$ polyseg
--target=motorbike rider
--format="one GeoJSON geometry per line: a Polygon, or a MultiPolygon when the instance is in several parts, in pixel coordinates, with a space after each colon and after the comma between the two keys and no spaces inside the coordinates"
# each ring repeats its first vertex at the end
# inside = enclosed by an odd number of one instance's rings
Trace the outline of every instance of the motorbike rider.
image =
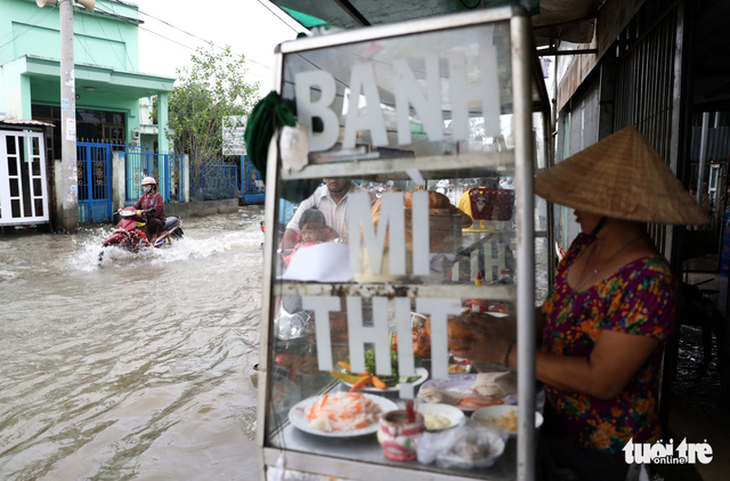
{"type": "Polygon", "coordinates": [[[137,202],[131,206],[137,210],[137,216],[141,218],[144,213],[147,219],[146,223],[147,235],[150,242],[153,246],[156,241],[158,232],[164,228],[166,218],[163,211],[163,200],[161,195],[158,191],[156,180],[152,177],[147,176],[141,182],[143,194],[137,202]]]}

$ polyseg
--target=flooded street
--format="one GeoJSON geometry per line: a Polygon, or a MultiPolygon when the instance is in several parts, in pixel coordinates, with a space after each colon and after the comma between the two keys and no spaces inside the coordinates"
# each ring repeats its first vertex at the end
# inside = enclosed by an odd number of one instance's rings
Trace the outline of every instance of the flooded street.
{"type": "Polygon", "coordinates": [[[257,361],[262,268],[259,221],[263,219],[263,208],[251,207],[232,214],[182,219],[186,237],[167,248],[135,255],[114,249],[99,268],[97,260],[101,243],[111,230],[109,225],[84,228],[76,235],[26,234],[0,237],[0,480],[251,479],[241,468],[249,456],[242,446],[249,445],[256,431],[256,393],[248,376],[257,361]]]}

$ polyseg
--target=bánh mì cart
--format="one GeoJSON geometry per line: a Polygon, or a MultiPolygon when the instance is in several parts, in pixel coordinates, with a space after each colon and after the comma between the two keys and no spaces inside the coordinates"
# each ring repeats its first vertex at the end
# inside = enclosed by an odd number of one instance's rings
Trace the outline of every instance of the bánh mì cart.
{"type": "MultiPolygon", "coordinates": [[[[272,479],[284,472],[293,479],[459,479],[535,479],[536,435],[534,423],[519,422],[517,437],[509,438],[497,459],[488,467],[451,467],[385,458],[372,424],[325,432],[310,425],[314,403],[326,403],[350,386],[330,372],[363,373],[369,356],[374,377],[397,380],[381,392],[370,384],[365,391],[384,409],[401,409],[427,382],[456,379],[447,339],[448,317],[462,315],[465,310],[517,316],[517,346],[535,345],[534,308],[541,295],[535,286],[548,284],[551,229],[536,231],[532,177],[551,162],[550,111],[541,68],[534,51],[530,21],[522,9],[509,7],[434,18],[303,39],[279,45],[276,90],[296,114],[299,130],[278,131],[268,151],[265,264],[261,338],[258,429],[260,479],[272,479]],[[282,264],[278,239],[303,233],[297,220],[279,224],[280,198],[320,210],[337,239],[305,246],[301,239],[289,265],[282,264]],[[430,357],[422,358],[412,346],[426,317],[429,323],[430,357]],[[469,212],[456,206],[463,197],[469,212]]],[[[534,350],[519,349],[516,402],[520,420],[529,419],[536,409],[534,350]]]]}

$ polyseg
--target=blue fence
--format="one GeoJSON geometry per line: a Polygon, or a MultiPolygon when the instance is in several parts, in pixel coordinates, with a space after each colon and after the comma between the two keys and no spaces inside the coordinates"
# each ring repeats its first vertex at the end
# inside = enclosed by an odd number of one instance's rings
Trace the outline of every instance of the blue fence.
{"type": "Polygon", "coordinates": [[[88,142],[77,142],[77,166],[78,188],[78,213],[79,223],[83,224],[92,222],[97,223],[110,221],[112,217],[111,174],[111,160],[112,146],[108,144],[88,142]]]}
{"type": "Polygon", "coordinates": [[[183,178],[184,166],[184,156],[177,154],[158,154],[164,156],[163,164],[166,166],[165,173],[164,198],[166,203],[180,202],[184,202],[184,182],[183,178]]]}
{"type": "Polygon", "coordinates": [[[194,189],[190,196],[199,201],[236,198],[238,193],[238,166],[225,164],[202,164],[198,166],[198,171],[195,176],[198,180],[193,184],[194,189]]]}
{"type": "Polygon", "coordinates": [[[241,163],[240,190],[244,205],[245,204],[264,203],[265,190],[263,178],[258,170],[254,166],[250,159],[246,156],[241,156],[241,163]]]}
{"type": "Polygon", "coordinates": [[[125,204],[130,205],[137,201],[142,194],[141,187],[141,182],[144,177],[151,176],[157,180],[159,191],[165,203],[183,202],[184,185],[183,180],[183,156],[178,154],[159,154],[142,151],[126,151],[122,153],[125,166],[125,204]]]}

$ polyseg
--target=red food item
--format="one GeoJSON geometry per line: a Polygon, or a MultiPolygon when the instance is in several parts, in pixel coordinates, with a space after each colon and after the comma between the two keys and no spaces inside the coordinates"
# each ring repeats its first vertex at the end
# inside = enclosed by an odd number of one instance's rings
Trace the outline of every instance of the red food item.
{"type": "Polygon", "coordinates": [[[422,358],[431,358],[431,342],[430,337],[424,327],[420,328],[421,329],[413,328],[413,348],[414,354],[422,358]]]}
{"type": "Polygon", "coordinates": [[[504,403],[502,399],[489,397],[467,396],[462,399],[457,406],[464,409],[471,410],[477,410],[486,407],[496,405],[500,405],[504,403]]]}

